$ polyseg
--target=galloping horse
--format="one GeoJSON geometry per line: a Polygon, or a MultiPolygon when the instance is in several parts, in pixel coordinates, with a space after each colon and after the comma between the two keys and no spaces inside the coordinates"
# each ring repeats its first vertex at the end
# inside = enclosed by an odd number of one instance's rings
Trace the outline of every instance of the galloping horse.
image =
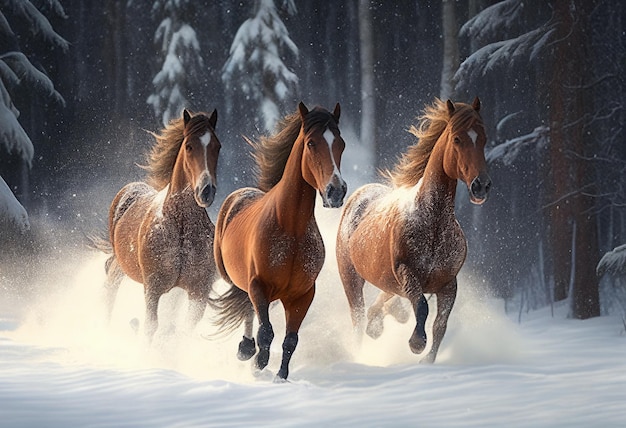
{"type": "Polygon", "coordinates": [[[221,144],[214,132],[218,113],[214,110],[211,115],[200,113],[192,115],[184,109],[183,117],[172,121],[158,134],[151,134],[157,139],[148,159],[148,183],[134,182],[123,187],[114,198],[109,213],[109,249],[112,255],[106,262],[107,280],[107,309],[110,316],[119,285],[125,275],[144,285],[146,312],[144,331],[147,337],[151,339],[158,326],[157,311],[160,296],[178,286],[189,293],[189,321],[192,327],[200,320],[208,303],[213,281],[217,279],[213,251],[214,226],[205,209],[212,204],[216,190],[216,167],[221,144]]]}
{"type": "Polygon", "coordinates": [[[415,314],[416,326],[409,341],[410,350],[417,354],[423,353],[427,343],[425,324],[428,314],[428,304],[423,293],[436,294],[437,312],[433,327],[432,347],[422,361],[434,362],[447,326],[447,321],[456,298],[457,288],[457,275],[465,260],[467,249],[465,237],[455,217],[454,205],[457,180],[462,180],[467,186],[471,203],[484,204],[491,185],[484,156],[486,138],[484,126],[479,114],[480,102],[477,97],[471,105],[438,100],[426,108],[418,127],[412,126],[410,130],[419,140],[417,144],[410,147],[393,170],[388,172],[392,186],[369,184],[357,189],[347,200],[339,226],[336,250],[339,272],[350,307],[353,325],[358,332],[362,332],[365,320],[363,289],[365,280],[382,290],[367,312],[367,334],[376,339],[383,332],[383,317],[389,313],[402,322],[409,318],[396,295],[409,299],[415,314]]]}
{"type": "Polygon", "coordinates": [[[217,323],[222,331],[232,331],[244,322],[244,336],[239,345],[238,358],[247,361],[257,352],[252,330],[255,311],[259,321],[257,340],[259,351],[254,365],[261,371],[268,364],[270,347],[274,334],[269,318],[269,303],[279,299],[284,306],[286,321],[286,335],[282,346],[283,350],[282,362],[276,379],[287,379],[290,360],[298,341],[298,331],[314,297],[316,279],[322,267],[325,256],[323,241],[314,217],[316,189],[320,194],[325,207],[341,207],[346,191],[346,185],[340,174],[341,156],[345,146],[338,127],[340,108],[338,103],[332,114],[324,109],[317,107],[310,111],[300,102],[299,112],[286,117],[279,126],[279,131],[273,136],[261,139],[255,146],[259,188],[242,188],[230,194],[223,203],[217,218],[214,249],[217,267],[222,276],[233,287],[215,301],[218,308],[217,323]]]}

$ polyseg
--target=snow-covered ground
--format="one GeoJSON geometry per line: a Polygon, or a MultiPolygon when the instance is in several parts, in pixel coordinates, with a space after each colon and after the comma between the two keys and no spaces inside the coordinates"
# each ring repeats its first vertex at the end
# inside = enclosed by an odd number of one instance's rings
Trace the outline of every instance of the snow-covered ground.
{"type": "Polygon", "coordinates": [[[551,426],[626,426],[626,335],[619,315],[580,321],[566,318],[566,306],[522,314],[522,323],[504,313],[502,302],[481,296],[463,275],[460,279],[460,291],[437,362],[433,365],[420,365],[407,346],[413,322],[403,325],[386,318],[384,335],[377,341],[365,338],[359,347],[352,337],[347,304],[336,270],[332,235],[338,220],[339,210],[318,210],[318,215],[327,246],[327,261],[318,282],[318,292],[301,331],[300,342],[291,363],[290,383],[277,384],[272,381],[279,364],[284,325],[282,307],[276,306],[271,313],[276,333],[269,367],[259,374],[252,374],[250,363],[237,361],[235,354],[240,335],[213,339],[209,312],[192,333],[176,330],[186,310],[184,293],[176,291],[163,297],[160,312],[161,325],[151,346],[129,326],[132,319],[143,319],[142,287],[127,279],[122,285],[110,325],[104,322],[101,294],[104,256],[86,251],[68,253],[66,262],[39,267],[37,299],[3,299],[0,317],[0,427],[92,427],[287,426],[438,426],[551,426]]]}

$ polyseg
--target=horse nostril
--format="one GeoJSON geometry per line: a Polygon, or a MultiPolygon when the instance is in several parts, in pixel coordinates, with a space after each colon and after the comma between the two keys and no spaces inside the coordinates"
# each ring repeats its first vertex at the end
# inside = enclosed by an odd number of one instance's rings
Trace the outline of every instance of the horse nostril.
{"type": "Polygon", "coordinates": [[[210,204],[213,200],[216,192],[216,187],[213,185],[209,185],[205,186],[201,193],[202,199],[206,202],[210,204]]]}
{"type": "Polygon", "coordinates": [[[338,185],[334,185],[330,184],[326,186],[326,197],[327,201],[331,207],[335,208],[341,206],[346,193],[347,189],[345,182],[343,182],[338,185]]]}
{"type": "Polygon", "coordinates": [[[489,192],[492,185],[491,179],[490,181],[489,179],[485,185],[485,190],[487,194],[489,192]]]}

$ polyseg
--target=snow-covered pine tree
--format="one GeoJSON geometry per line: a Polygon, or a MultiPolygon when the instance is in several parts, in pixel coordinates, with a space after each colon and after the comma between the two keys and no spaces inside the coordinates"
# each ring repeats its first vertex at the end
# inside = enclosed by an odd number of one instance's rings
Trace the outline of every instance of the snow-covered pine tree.
{"type": "MultiPolygon", "coordinates": [[[[241,90],[246,98],[257,104],[261,113],[264,129],[269,132],[274,130],[274,126],[282,116],[283,104],[291,94],[295,93],[298,80],[297,76],[283,63],[283,58],[287,53],[297,58],[299,49],[291,39],[285,26],[279,16],[273,0],[256,0],[255,5],[255,12],[253,17],[246,20],[241,26],[237,32],[230,49],[230,56],[224,66],[222,75],[222,79],[227,86],[227,91],[241,90]]],[[[292,15],[296,10],[293,0],[287,0],[282,4],[292,15]]]]}
{"type": "Polygon", "coordinates": [[[163,124],[167,124],[170,120],[179,116],[184,107],[191,107],[193,94],[198,86],[204,62],[201,54],[200,47],[196,32],[191,24],[186,18],[193,15],[189,12],[195,3],[188,0],[157,0],[154,4],[152,12],[157,19],[162,19],[155,33],[155,40],[163,61],[161,69],[153,79],[154,93],[149,96],[147,101],[153,108],[156,116],[161,118],[163,124]]]}
{"type": "MultiPolygon", "coordinates": [[[[55,31],[44,13],[36,5],[42,3],[20,0],[2,0],[0,10],[0,151],[12,156],[16,156],[26,169],[30,169],[35,151],[33,143],[19,121],[20,111],[13,101],[19,94],[22,99],[31,99],[35,102],[38,96],[49,98],[62,105],[66,103],[44,71],[34,66],[29,58],[29,53],[23,50],[21,46],[31,40],[37,40],[51,46],[67,51],[69,43],[55,31]]],[[[0,179],[0,222],[15,226],[22,231],[28,228],[28,219],[24,208],[15,197],[1,176],[0,179]]],[[[49,0],[45,6],[45,11],[56,16],[65,17],[65,12],[58,0],[49,0]]],[[[29,107],[26,105],[19,108],[29,107]]]]}

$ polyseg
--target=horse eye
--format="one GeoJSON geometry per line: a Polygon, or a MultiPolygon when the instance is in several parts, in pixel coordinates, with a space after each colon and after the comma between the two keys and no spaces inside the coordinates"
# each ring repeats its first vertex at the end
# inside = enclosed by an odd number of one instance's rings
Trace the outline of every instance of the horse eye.
{"type": "Polygon", "coordinates": [[[189,152],[192,150],[192,145],[188,143],[185,146],[186,151],[189,152]]]}
{"type": "Polygon", "coordinates": [[[457,136],[455,136],[454,139],[454,143],[456,144],[460,144],[461,142],[460,138],[457,136]]]}
{"type": "Polygon", "coordinates": [[[310,147],[310,148],[315,146],[315,142],[312,140],[308,140],[307,142],[307,146],[310,147]]]}

